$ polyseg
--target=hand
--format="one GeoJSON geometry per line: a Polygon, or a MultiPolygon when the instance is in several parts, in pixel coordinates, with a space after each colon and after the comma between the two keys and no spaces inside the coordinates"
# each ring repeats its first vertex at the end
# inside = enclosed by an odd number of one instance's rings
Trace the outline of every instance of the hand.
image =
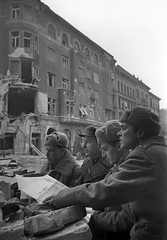
{"type": "Polygon", "coordinates": [[[44,199],[42,203],[44,204],[49,203],[47,204],[54,205],[56,207],[54,204],[56,196],[58,195],[55,194],[53,195],[51,195],[44,199]]]}

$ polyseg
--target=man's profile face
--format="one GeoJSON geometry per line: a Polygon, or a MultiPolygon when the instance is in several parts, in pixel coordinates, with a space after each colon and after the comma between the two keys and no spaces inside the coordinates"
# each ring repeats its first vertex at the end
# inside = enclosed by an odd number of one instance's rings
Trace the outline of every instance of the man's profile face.
{"type": "Polygon", "coordinates": [[[103,153],[106,157],[106,159],[110,164],[112,168],[114,164],[116,164],[119,159],[118,150],[116,146],[116,145],[111,144],[110,142],[104,141],[102,142],[101,143],[101,148],[103,152],[103,153]]]}
{"type": "Polygon", "coordinates": [[[99,144],[97,142],[95,137],[91,137],[85,136],[84,139],[84,144],[83,146],[86,156],[88,156],[92,158],[95,158],[101,155],[101,150],[99,144]]]}
{"type": "Polygon", "coordinates": [[[139,139],[137,135],[137,131],[135,129],[133,125],[123,122],[122,124],[121,122],[121,130],[118,134],[120,140],[121,148],[124,149],[134,149],[139,143],[139,139]]]}
{"type": "Polygon", "coordinates": [[[56,164],[58,163],[60,158],[62,154],[61,150],[58,146],[54,146],[56,147],[50,146],[49,145],[47,146],[46,147],[47,154],[46,154],[48,162],[51,164],[56,164]]]}

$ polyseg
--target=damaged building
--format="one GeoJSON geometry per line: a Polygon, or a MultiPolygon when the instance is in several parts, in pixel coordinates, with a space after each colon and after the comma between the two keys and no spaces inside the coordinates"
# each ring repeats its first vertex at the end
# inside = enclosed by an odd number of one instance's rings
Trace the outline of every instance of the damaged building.
{"type": "Polygon", "coordinates": [[[150,88],[137,78],[129,73],[119,65],[116,65],[116,61],[113,56],[63,19],[51,10],[49,7],[39,0],[0,0],[0,113],[0,127],[1,131],[0,146],[0,153],[26,154],[39,151],[45,153],[44,141],[47,130],[50,126],[67,134],[70,142],[70,150],[75,154],[78,150],[81,140],[78,136],[84,130],[87,125],[92,124],[100,127],[106,120],[119,118],[122,112],[126,108],[131,109],[138,105],[151,107],[153,111],[159,115],[159,98],[150,92],[150,88]]]}

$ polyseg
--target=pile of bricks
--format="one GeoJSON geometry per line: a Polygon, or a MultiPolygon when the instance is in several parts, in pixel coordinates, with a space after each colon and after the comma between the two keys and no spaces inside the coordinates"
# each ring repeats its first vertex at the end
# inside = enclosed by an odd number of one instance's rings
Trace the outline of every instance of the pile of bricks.
{"type": "Polygon", "coordinates": [[[5,200],[9,203],[15,203],[21,208],[17,211],[12,213],[5,217],[4,221],[0,222],[0,239],[3,240],[41,240],[71,240],[88,240],[92,239],[91,232],[87,224],[84,219],[86,212],[84,208],[80,206],[73,206],[56,210],[48,204],[42,205],[39,204],[35,201],[30,204],[30,199],[25,201],[20,199],[17,183],[16,179],[15,174],[23,175],[29,173],[26,168],[19,167],[17,164],[11,164],[11,160],[1,161],[0,168],[0,191],[2,191],[4,195],[5,200]]]}
{"type": "Polygon", "coordinates": [[[78,239],[83,240],[90,240],[92,237],[90,230],[83,217],[86,215],[85,209],[80,206],[73,206],[56,210],[52,209],[50,206],[46,206],[40,205],[35,202],[24,208],[24,213],[26,214],[23,219],[18,220],[5,223],[5,225],[0,228],[0,240],[26,240],[24,239],[32,240],[65,240],[69,239],[78,240],[78,239]]]}

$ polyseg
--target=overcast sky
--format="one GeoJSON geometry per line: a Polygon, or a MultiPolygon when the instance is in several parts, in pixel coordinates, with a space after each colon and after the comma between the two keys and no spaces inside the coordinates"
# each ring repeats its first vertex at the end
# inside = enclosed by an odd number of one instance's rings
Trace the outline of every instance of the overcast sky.
{"type": "Polygon", "coordinates": [[[165,70],[167,70],[167,0],[40,0],[47,5],[57,14],[67,21],[77,29],[112,55],[113,55],[118,64],[131,74],[133,74],[151,88],[151,92],[162,99],[160,102],[160,108],[167,108],[167,75],[165,70]]]}

